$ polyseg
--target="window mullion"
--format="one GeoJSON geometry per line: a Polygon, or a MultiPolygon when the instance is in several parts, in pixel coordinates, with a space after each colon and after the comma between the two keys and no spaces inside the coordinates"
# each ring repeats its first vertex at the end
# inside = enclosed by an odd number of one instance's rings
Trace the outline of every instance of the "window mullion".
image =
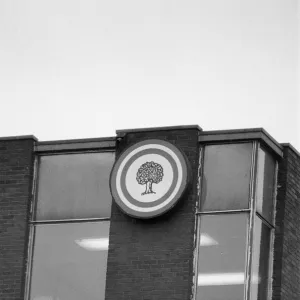
{"type": "Polygon", "coordinates": [[[110,221],[110,217],[102,217],[100,218],[91,218],[73,219],[67,219],[49,220],[35,221],[29,222],[32,224],[56,224],[73,223],[80,223],[97,222],[106,221],[110,221]]]}
{"type": "Polygon", "coordinates": [[[24,293],[25,297],[24,299],[29,300],[30,298],[30,292],[31,278],[32,270],[33,254],[35,235],[35,225],[33,224],[29,224],[30,228],[29,229],[29,235],[28,242],[27,257],[25,279],[25,289],[24,293]]]}
{"type": "Polygon", "coordinates": [[[246,273],[245,296],[245,300],[250,300],[251,282],[252,262],[253,242],[255,214],[256,206],[256,197],[255,193],[256,189],[257,167],[258,151],[258,143],[254,142],[253,148],[252,163],[251,173],[250,190],[250,207],[249,226],[248,231],[247,250],[246,273]]]}
{"type": "Polygon", "coordinates": [[[37,187],[38,181],[39,161],[39,157],[35,156],[34,160],[33,173],[33,180],[31,193],[31,197],[29,213],[29,222],[28,227],[29,225],[28,241],[27,246],[28,244],[27,253],[27,257],[25,269],[25,282],[24,295],[25,295],[24,299],[28,300],[30,296],[30,292],[31,278],[32,270],[33,252],[35,236],[35,224],[32,223],[35,217],[35,213],[37,198],[37,187]]]}
{"type": "Polygon", "coordinates": [[[196,235],[196,239],[195,243],[196,243],[194,251],[194,269],[193,288],[193,300],[196,300],[197,296],[198,282],[198,271],[199,273],[198,267],[198,263],[200,247],[200,238],[201,234],[200,229],[201,216],[199,215],[195,215],[196,219],[196,230],[197,228],[196,235]]]}
{"type": "Polygon", "coordinates": [[[37,199],[37,189],[38,181],[39,163],[39,157],[37,156],[35,156],[34,163],[34,172],[33,176],[32,193],[32,199],[30,205],[30,213],[29,218],[30,222],[34,220],[35,218],[35,214],[37,199]]]}
{"type": "Polygon", "coordinates": [[[273,189],[273,212],[272,225],[275,227],[276,208],[277,194],[278,175],[278,167],[279,169],[278,161],[276,161],[275,170],[274,186],[273,189]]]}
{"type": "Polygon", "coordinates": [[[204,212],[197,211],[196,214],[199,215],[207,215],[214,214],[212,215],[219,214],[229,214],[238,213],[242,213],[246,212],[246,213],[251,211],[252,210],[247,208],[245,209],[228,210],[214,211],[202,211],[204,212]]]}
{"type": "Polygon", "coordinates": [[[274,260],[274,253],[275,233],[275,228],[276,208],[277,194],[278,174],[278,161],[276,161],[275,170],[274,188],[273,193],[273,213],[272,226],[270,234],[270,247],[269,266],[269,271],[268,276],[269,274],[268,283],[268,299],[270,299],[272,295],[273,290],[272,289],[272,278],[274,263],[273,258],[274,260]]]}
{"type": "Polygon", "coordinates": [[[199,158],[198,172],[197,193],[197,200],[195,218],[196,223],[195,226],[196,231],[195,235],[194,246],[194,257],[193,266],[194,270],[193,287],[193,300],[196,300],[197,296],[198,282],[198,260],[199,256],[200,240],[200,228],[201,216],[197,213],[199,212],[201,208],[202,199],[202,183],[204,168],[204,159],[205,147],[201,147],[200,145],[199,158]]]}

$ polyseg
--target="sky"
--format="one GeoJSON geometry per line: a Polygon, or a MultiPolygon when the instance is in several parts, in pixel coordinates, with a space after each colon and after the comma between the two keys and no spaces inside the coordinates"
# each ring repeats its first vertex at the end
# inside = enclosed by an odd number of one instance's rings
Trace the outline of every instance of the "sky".
{"type": "Polygon", "coordinates": [[[300,87],[299,72],[300,26],[298,0],[125,0],[0,0],[0,101],[1,107],[0,136],[8,136],[34,134],[40,141],[51,140],[113,136],[118,129],[197,124],[205,130],[215,130],[263,127],[279,142],[289,142],[300,151],[300,87]]]}

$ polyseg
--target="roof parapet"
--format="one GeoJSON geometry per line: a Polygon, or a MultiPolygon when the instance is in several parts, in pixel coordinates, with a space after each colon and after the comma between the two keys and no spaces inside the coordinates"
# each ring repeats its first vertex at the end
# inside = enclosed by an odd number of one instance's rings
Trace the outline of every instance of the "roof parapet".
{"type": "Polygon", "coordinates": [[[226,142],[240,141],[251,140],[260,140],[272,150],[277,155],[281,157],[283,156],[283,149],[282,145],[275,140],[269,133],[262,128],[252,128],[248,129],[240,129],[226,130],[208,131],[204,131],[200,132],[199,137],[199,142],[205,143],[226,142]]]}

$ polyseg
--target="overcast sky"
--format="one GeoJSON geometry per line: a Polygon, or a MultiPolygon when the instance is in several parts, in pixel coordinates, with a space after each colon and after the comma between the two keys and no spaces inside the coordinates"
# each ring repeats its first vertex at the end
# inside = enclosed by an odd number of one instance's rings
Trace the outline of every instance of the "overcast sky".
{"type": "Polygon", "coordinates": [[[0,136],[33,134],[40,140],[47,140],[115,136],[115,129],[192,124],[198,124],[205,130],[263,127],[279,142],[290,142],[300,151],[300,92],[298,75],[299,29],[297,0],[106,0],[0,0],[0,99],[1,103],[0,136]]]}

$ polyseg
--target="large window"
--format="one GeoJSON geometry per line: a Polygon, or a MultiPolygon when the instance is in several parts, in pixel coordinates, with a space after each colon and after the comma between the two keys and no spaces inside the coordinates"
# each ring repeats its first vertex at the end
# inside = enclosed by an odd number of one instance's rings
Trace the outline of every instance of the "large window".
{"type": "Polygon", "coordinates": [[[250,179],[251,171],[252,151],[253,145],[248,143],[244,143],[240,144],[216,145],[207,146],[205,151],[204,162],[204,169],[201,211],[219,211],[237,209],[249,208],[250,179]]]}
{"type": "Polygon", "coordinates": [[[197,285],[196,289],[195,300],[265,300],[270,299],[270,279],[272,239],[274,227],[274,196],[276,177],[276,161],[268,151],[257,142],[244,142],[233,144],[205,145],[201,150],[201,159],[202,163],[201,180],[200,206],[197,213],[198,217],[198,240],[196,264],[197,273],[196,280],[197,285]]]}
{"type": "Polygon", "coordinates": [[[35,192],[36,196],[31,222],[32,252],[29,274],[30,278],[27,288],[27,300],[78,300],[87,299],[104,300],[105,294],[105,286],[110,218],[111,202],[109,187],[109,178],[111,169],[114,162],[114,152],[89,153],[45,155],[38,156],[37,172],[35,192]]]}
{"type": "Polygon", "coordinates": [[[198,299],[243,299],[244,289],[243,283],[246,257],[247,221],[247,215],[244,213],[230,216],[224,215],[206,215],[201,217],[200,248],[198,262],[199,267],[198,280],[198,299]]]}

